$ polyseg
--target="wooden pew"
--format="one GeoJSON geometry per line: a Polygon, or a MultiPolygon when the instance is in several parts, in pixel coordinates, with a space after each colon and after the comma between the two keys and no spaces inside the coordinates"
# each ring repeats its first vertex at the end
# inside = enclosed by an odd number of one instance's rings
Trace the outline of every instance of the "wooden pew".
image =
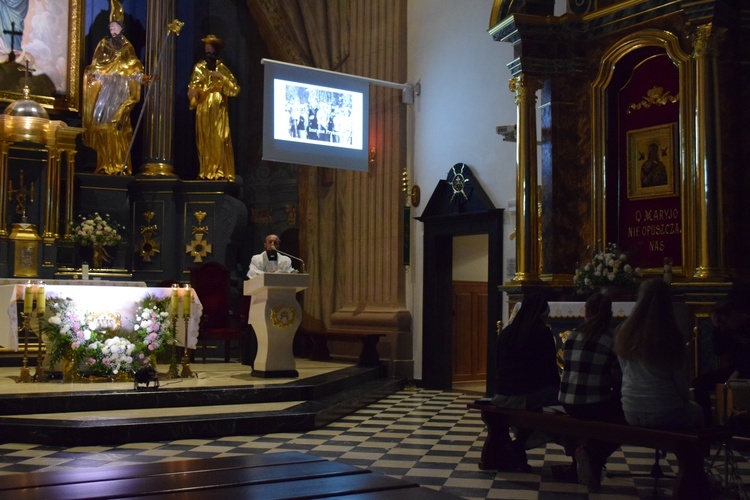
{"type": "Polygon", "coordinates": [[[38,499],[73,500],[107,498],[188,498],[216,500],[218,495],[228,495],[235,498],[301,498],[367,494],[367,498],[377,499],[406,498],[399,494],[406,490],[411,500],[450,498],[450,496],[425,488],[420,488],[417,484],[373,473],[367,470],[297,452],[281,452],[261,455],[252,455],[160,462],[148,464],[108,466],[93,469],[40,472],[4,476],[0,491],[0,497],[19,499],[38,499]]]}
{"type": "Polygon", "coordinates": [[[503,436],[507,436],[509,426],[542,431],[553,434],[600,440],[673,452],[678,460],[679,468],[673,490],[673,498],[680,499],[711,498],[709,482],[704,469],[704,458],[709,455],[711,443],[727,441],[731,434],[728,430],[686,431],[669,430],[632,426],[625,424],[577,419],[563,413],[556,412],[534,411],[500,408],[492,405],[489,399],[481,399],[468,404],[468,408],[481,411],[483,420],[489,431],[483,447],[479,468],[492,469],[494,464],[500,463],[501,444],[503,436]]]}

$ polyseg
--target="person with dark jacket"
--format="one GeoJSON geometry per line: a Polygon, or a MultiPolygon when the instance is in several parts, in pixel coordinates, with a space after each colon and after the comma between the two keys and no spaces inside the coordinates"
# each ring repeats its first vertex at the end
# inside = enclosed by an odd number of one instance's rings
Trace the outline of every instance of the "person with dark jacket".
{"type": "MultiPolygon", "coordinates": [[[[545,406],[556,405],[560,381],[556,363],[556,343],[551,330],[546,322],[549,312],[549,304],[541,294],[529,294],[524,298],[516,316],[512,320],[500,333],[497,340],[496,363],[497,370],[495,392],[492,403],[499,407],[540,410],[545,406]]],[[[528,470],[526,459],[527,438],[532,434],[523,428],[516,431],[516,439],[511,442],[509,435],[506,442],[501,444],[508,447],[507,460],[501,464],[496,464],[498,469],[511,470],[515,469],[528,470]]]]}

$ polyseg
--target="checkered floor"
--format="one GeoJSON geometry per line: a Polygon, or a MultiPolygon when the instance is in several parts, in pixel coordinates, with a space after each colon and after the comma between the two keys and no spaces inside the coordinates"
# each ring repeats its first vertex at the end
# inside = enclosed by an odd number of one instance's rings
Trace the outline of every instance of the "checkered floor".
{"type": "MultiPolygon", "coordinates": [[[[271,434],[259,436],[230,436],[218,439],[197,439],[151,443],[135,443],[113,447],[104,446],[67,448],[17,443],[0,444],[0,475],[46,470],[99,467],[114,464],[146,463],[159,461],[295,450],[365,468],[391,476],[405,479],[464,498],[551,499],[622,499],[655,498],[652,478],[605,477],[601,492],[589,494],[584,486],[553,481],[550,465],[570,463],[560,447],[553,444],[528,452],[529,462],[533,469],[532,473],[500,473],[481,471],[477,467],[485,432],[479,413],[465,409],[467,403],[477,398],[476,394],[408,389],[385,398],[324,428],[301,434],[271,434]]],[[[653,450],[625,446],[611,457],[607,466],[609,472],[648,473],[653,463],[653,450]]],[[[736,454],[738,469],[744,483],[743,499],[747,497],[750,480],[750,457],[736,454]]],[[[656,498],[670,498],[672,481],[664,478],[657,483],[656,498]]],[[[661,461],[665,475],[677,472],[674,456],[669,455],[661,461]]],[[[738,498],[738,491],[722,493],[718,489],[715,498],[738,498]]],[[[718,483],[723,467],[723,462],[712,476],[718,483]]]]}

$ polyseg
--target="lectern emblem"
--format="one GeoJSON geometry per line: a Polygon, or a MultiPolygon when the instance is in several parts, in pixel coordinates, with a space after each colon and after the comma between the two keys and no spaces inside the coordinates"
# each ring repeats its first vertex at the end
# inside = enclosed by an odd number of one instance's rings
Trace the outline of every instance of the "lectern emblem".
{"type": "Polygon", "coordinates": [[[270,315],[270,319],[273,325],[280,328],[285,328],[294,324],[296,319],[296,308],[286,305],[282,305],[282,306],[271,308],[270,315]]]}

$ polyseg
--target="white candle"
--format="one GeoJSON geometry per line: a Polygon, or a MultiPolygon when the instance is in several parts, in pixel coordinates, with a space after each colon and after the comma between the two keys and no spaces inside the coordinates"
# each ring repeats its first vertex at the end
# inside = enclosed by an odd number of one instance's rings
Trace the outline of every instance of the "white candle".
{"type": "Polygon", "coordinates": [[[30,282],[25,286],[24,301],[24,311],[23,309],[24,314],[31,314],[33,310],[34,292],[33,287],[30,282]]]}
{"type": "Polygon", "coordinates": [[[183,306],[183,312],[185,316],[190,316],[191,311],[192,297],[190,286],[186,284],[184,289],[183,306]]]}

